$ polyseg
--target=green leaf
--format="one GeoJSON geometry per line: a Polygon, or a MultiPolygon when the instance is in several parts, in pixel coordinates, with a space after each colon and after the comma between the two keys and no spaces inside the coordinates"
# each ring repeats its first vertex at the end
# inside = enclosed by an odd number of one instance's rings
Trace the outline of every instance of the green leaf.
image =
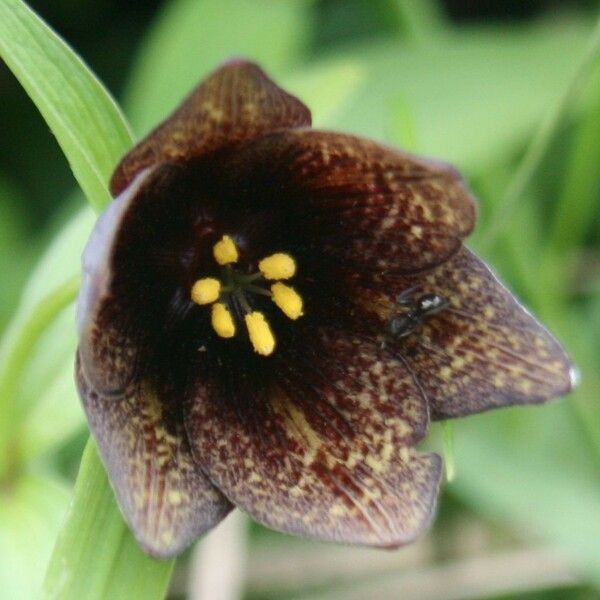
{"type": "MultiPolygon", "coordinates": [[[[68,288],[69,284],[79,273],[81,250],[93,226],[94,216],[91,210],[87,207],[68,223],[52,242],[32,272],[23,292],[19,307],[0,344],[0,412],[1,416],[0,429],[5,433],[2,437],[4,444],[25,443],[17,422],[27,418],[27,410],[36,404],[39,398],[46,396],[54,387],[53,382],[67,370],[72,380],[72,364],[76,343],[74,307],[68,307],[58,319],[51,319],[39,330],[41,324],[38,308],[43,306],[46,311],[46,300],[55,290],[68,288]],[[33,325],[39,328],[33,338],[27,333],[33,325]],[[6,437],[8,433],[12,434],[10,440],[6,437]]],[[[52,418],[51,422],[59,435],[65,423],[52,418]]],[[[10,455],[3,451],[0,455],[0,464],[3,457],[10,455]]],[[[75,405],[79,419],[81,414],[79,407],[75,405]]]]}
{"type": "MultiPolygon", "coordinates": [[[[104,597],[105,589],[114,597],[137,597],[158,598],[162,598],[170,576],[170,568],[152,566],[152,577],[148,577],[146,562],[152,560],[142,555],[123,521],[101,464],[96,455],[88,452],[82,466],[72,508],[62,537],[88,530],[82,520],[85,515],[95,524],[99,518],[100,528],[79,537],[77,552],[70,554],[60,550],[62,546],[58,545],[53,559],[55,567],[49,580],[49,591],[61,598],[104,597]],[[72,596],[57,593],[58,580],[66,581],[64,591],[75,590],[72,596]],[[103,560],[113,565],[100,572],[95,569],[103,560]],[[90,585],[88,572],[96,573],[97,577],[90,585]],[[152,596],[145,586],[151,584],[156,596],[152,596]],[[78,595],[83,586],[89,596],[78,595]],[[111,541],[106,541],[108,532],[112,532],[111,541]],[[133,565],[132,571],[126,565],[133,565]]],[[[76,341],[74,330],[74,313],[72,308],[46,332],[30,358],[26,380],[19,392],[19,398],[32,403],[36,395],[41,399],[28,417],[19,435],[21,459],[31,458],[63,441],[82,425],[83,417],[73,385],[73,358],[76,341]]],[[[51,245],[34,271],[25,291],[22,307],[11,330],[18,334],[30,317],[36,313],[36,307],[54,280],[67,281],[69,275],[78,271],[80,250],[93,223],[93,215],[86,209],[75,216],[51,245]]],[[[6,568],[6,578],[13,576],[12,585],[18,586],[19,579],[27,570],[22,566],[6,568]]],[[[51,544],[50,540],[46,545],[46,553],[31,564],[43,565],[50,554],[51,544]]],[[[0,538],[11,535],[0,519],[0,538]]],[[[38,506],[23,507],[34,520],[38,506]]],[[[18,539],[29,540],[29,533],[21,531],[18,539]]],[[[58,521],[52,530],[55,535],[59,525],[58,521]]],[[[65,546],[72,548],[71,540],[65,546]]],[[[35,597],[28,593],[24,598],[35,597]]]]}
{"type": "Polygon", "coordinates": [[[443,33],[444,19],[443,10],[438,0],[421,0],[418,4],[411,0],[393,0],[392,6],[393,6],[396,18],[400,26],[399,28],[402,33],[416,41],[423,43],[431,42],[435,35],[443,33]]]}
{"type": "MultiPolygon", "coordinates": [[[[45,296],[42,300],[31,312],[29,317],[20,329],[10,348],[4,357],[3,367],[0,371],[0,448],[6,449],[10,447],[12,437],[19,428],[23,419],[24,413],[27,407],[16,401],[18,387],[27,363],[34,348],[50,324],[63,309],[73,301],[79,288],[79,275],[58,287],[45,296]]],[[[11,452],[3,452],[0,456],[0,474],[5,474],[7,470],[7,463],[14,458],[11,452]]]]}
{"type": "Polygon", "coordinates": [[[45,392],[39,396],[37,403],[33,406],[22,426],[20,432],[20,458],[23,462],[27,462],[43,454],[48,453],[58,448],[86,427],[86,421],[73,382],[73,352],[71,351],[65,359],[63,365],[58,367],[56,375],[48,379],[45,392]]]}
{"type": "Polygon", "coordinates": [[[600,188],[600,179],[598,175],[598,165],[600,161],[600,77],[596,76],[594,101],[591,109],[581,120],[571,141],[558,201],[550,232],[550,241],[557,250],[562,251],[571,246],[582,245],[587,234],[596,221],[600,188]]]}
{"type": "Polygon", "coordinates": [[[42,567],[48,560],[56,537],[68,506],[70,495],[65,485],[49,478],[37,475],[25,475],[0,488],[0,587],[2,597],[11,600],[28,600],[39,597],[39,591],[43,581],[44,571],[42,567]]]}
{"type": "Polygon", "coordinates": [[[17,208],[23,203],[20,191],[10,182],[0,175],[0,333],[4,329],[14,310],[23,284],[33,258],[36,244],[26,243],[25,226],[23,216],[17,208]],[[14,260],[14,256],[19,256],[19,261],[14,260]]]}
{"type": "MultiPolygon", "coordinates": [[[[34,269],[24,290],[19,309],[2,346],[13,344],[15,339],[36,308],[52,290],[64,285],[79,274],[81,267],[81,252],[93,226],[95,215],[87,206],[73,217],[54,238],[34,269]]],[[[25,372],[18,389],[18,395],[22,403],[32,406],[47,390],[52,381],[66,361],[72,362],[77,341],[76,336],[74,306],[70,306],[43,334],[29,357],[25,372]]]]}
{"type": "Polygon", "coordinates": [[[118,108],[110,96],[77,55],[38,17],[21,0],[0,0],[0,55],[28,93],[57,139],[81,187],[95,210],[103,208],[110,199],[107,187],[108,179],[117,161],[132,143],[132,137],[118,108]]]}
{"type": "Polygon", "coordinates": [[[44,597],[49,599],[72,600],[102,600],[107,599],[148,600],[163,598],[166,593],[174,561],[157,561],[143,553],[133,539],[120,513],[103,467],[98,456],[95,444],[90,440],[84,453],[74,495],[74,501],[67,518],[67,522],[57,541],[48,570],[44,587],[44,597]]]}
{"type": "MultiPolygon", "coordinates": [[[[19,0],[0,0],[0,53],[26,89],[55,134],[81,186],[96,209],[102,208],[109,200],[107,181],[113,167],[132,142],[128,129],[117,107],[101,85],[70,49],[32,12],[19,0]]],[[[133,539],[120,514],[103,467],[97,455],[94,445],[91,441],[83,458],[75,492],[75,499],[64,528],[53,553],[45,584],[45,595],[50,598],[73,599],[102,598],[163,598],[169,582],[173,561],[159,563],[143,554],[133,539]]],[[[47,291],[54,286],[44,286],[34,278],[26,292],[22,310],[13,331],[14,339],[19,340],[19,323],[27,324],[37,308],[31,298],[40,286],[47,291]]],[[[82,246],[68,245],[72,255],[78,257],[82,246]]],[[[47,384],[48,378],[40,375],[38,380],[47,384]]],[[[60,252],[50,253],[54,260],[60,252]]]]}

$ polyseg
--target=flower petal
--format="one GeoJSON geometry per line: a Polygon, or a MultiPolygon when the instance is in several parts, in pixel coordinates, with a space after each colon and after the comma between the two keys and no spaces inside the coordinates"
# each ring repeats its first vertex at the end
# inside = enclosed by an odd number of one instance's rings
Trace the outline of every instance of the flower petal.
{"type": "Polygon", "coordinates": [[[176,555],[227,515],[232,507],[193,462],[188,443],[180,420],[167,413],[155,390],[148,381],[137,382],[118,392],[99,389],[92,385],[78,356],[77,383],[87,417],[124,515],[141,547],[153,556],[163,558],[176,555]]]}
{"type": "MultiPolygon", "coordinates": [[[[415,287],[415,294],[432,293],[443,295],[451,305],[441,312],[426,319],[421,329],[408,337],[393,342],[394,351],[405,358],[429,399],[433,420],[462,416],[508,405],[537,403],[566,394],[574,385],[574,370],[568,357],[559,344],[542,326],[498,281],[484,263],[464,247],[457,255],[433,271],[419,275],[399,279],[390,286],[391,298],[397,293],[415,287]]],[[[388,299],[387,309],[382,307],[381,316],[386,321],[393,307],[388,299]]]]}
{"type": "Polygon", "coordinates": [[[76,374],[79,392],[92,431],[124,514],[141,546],[152,555],[162,557],[175,555],[195,539],[222,519],[231,509],[230,503],[218,492],[193,461],[182,423],[181,410],[177,410],[176,396],[155,385],[144,355],[140,351],[143,341],[128,323],[131,317],[119,304],[113,290],[114,269],[113,260],[114,247],[122,224],[152,172],[148,169],[141,172],[127,191],[114,201],[98,221],[84,253],[84,279],[78,302],[78,323],[80,335],[76,374]]]}
{"type": "Polygon", "coordinates": [[[130,151],[120,163],[111,179],[111,190],[115,196],[124,189],[141,169],[161,162],[185,160],[202,156],[226,146],[230,146],[274,129],[310,126],[311,118],[309,109],[297,99],[280,88],[255,64],[241,60],[233,60],[224,64],[197,87],[171,116],[130,151]]]}
{"type": "Polygon", "coordinates": [[[118,197],[114,199],[96,221],[94,228],[88,240],[82,256],[83,279],[80,292],[77,300],[77,322],[79,334],[82,335],[91,324],[99,305],[108,292],[108,288],[111,282],[112,256],[113,247],[121,224],[127,211],[131,206],[140,190],[148,180],[152,173],[152,169],[145,169],[138,174],[128,189],[118,197]]]}
{"type": "Polygon", "coordinates": [[[308,130],[273,132],[243,146],[235,155],[230,170],[237,173],[238,188],[243,182],[250,190],[264,189],[263,195],[276,195],[276,199],[302,223],[308,243],[315,243],[324,255],[348,264],[349,270],[366,271],[414,272],[439,263],[458,250],[462,240],[473,228],[476,214],[475,203],[459,173],[449,165],[418,157],[350,135],[308,130]]]}
{"type": "Polygon", "coordinates": [[[272,371],[277,373],[269,389],[263,389],[259,374],[231,372],[197,382],[189,401],[185,422],[194,455],[212,480],[230,500],[266,525],[285,532],[329,540],[388,547],[404,544],[418,536],[428,524],[434,511],[442,462],[436,454],[421,454],[411,447],[424,435],[428,421],[428,410],[420,390],[401,360],[393,359],[375,343],[357,340],[342,332],[321,332],[317,347],[328,349],[325,357],[320,351],[308,355],[289,354],[284,357],[284,348],[274,353],[272,371]]]}

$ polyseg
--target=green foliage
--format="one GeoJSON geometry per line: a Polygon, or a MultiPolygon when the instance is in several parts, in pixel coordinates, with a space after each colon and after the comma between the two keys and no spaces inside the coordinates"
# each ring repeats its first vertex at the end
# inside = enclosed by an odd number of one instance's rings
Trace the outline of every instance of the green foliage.
{"type": "MultiPolygon", "coordinates": [[[[0,4],[0,49],[3,57],[35,102],[59,141],[78,181],[92,206],[100,210],[109,200],[107,181],[113,167],[132,141],[120,112],[101,85],[74,53],[20,1],[4,0],[0,4]]],[[[170,578],[172,561],[159,563],[144,555],[133,540],[122,519],[94,445],[90,445],[83,457],[73,506],[53,554],[45,586],[46,596],[52,598],[100,598],[163,597],[170,578]],[[80,535],[87,530],[91,535],[80,535]]],[[[47,253],[40,277],[34,277],[25,295],[27,299],[16,316],[2,347],[4,363],[0,378],[0,475],[6,488],[3,498],[9,502],[16,500],[13,489],[20,490],[28,481],[20,474],[21,460],[18,434],[28,406],[17,394],[28,360],[32,363],[26,378],[45,386],[51,379],[50,372],[39,365],[53,361],[57,355],[54,342],[37,363],[33,354],[57,313],[74,297],[78,280],[71,278],[57,287],[56,280],[63,270],[46,271],[65,248],[60,239],[47,253]],[[32,304],[46,273],[51,273],[55,287],[43,296],[39,304],[32,304]]],[[[32,597],[23,594],[25,588],[39,583],[39,573],[33,578],[27,572],[26,564],[39,564],[45,560],[52,538],[45,534],[55,535],[57,523],[62,511],[55,508],[50,525],[40,535],[44,543],[11,548],[7,553],[16,565],[14,569],[0,573],[7,581],[3,588],[12,587],[16,590],[12,597],[32,597]],[[30,563],[32,553],[37,560],[30,563]]],[[[13,537],[12,527],[27,525],[26,510],[35,514],[35,494],[27,494],[23,502],[5,513],[11,517],[1,534],[13,537]]],[[[67,244],[69,257],[78,256],[73,244],[67,244]]],[[[24,529],[15,539],[26,539],[31,533],[24,529]]],[[[63,337],[57,332],[49,338],[53,342],[63,337]]],[[[50,495],[40,487],[40,499],[50,495]]],[[[49,485],[44,478],[38,485],[49,485]]],[[[74,346],[70,344],[70,358],[74,346]]]]}
{"type": "Polygon", "coordinates": [[[38,566],[46,563],[60,527],[65,508],[71,494],[69,486],[48,476],[26,474],[11,483],[10,488],[1,490],[0,497],[0,577],[3,597],[12,600],[27,600],[38,597],[44,573],[38,566]]]}
{"type": "MultiPolygon", "coordinates": [[[[201,77],[230,55],[245,55],[261,63],[313,109],[317,126],[346,130],[410,147],[449,160],[466,170],[482,200],[482,228],[472,242],[569,348],[582,373],[582,385],[569,399],[549,406],[490,413],[455,423],[453,432],[446,428],[446,449],[455,461],[456,473],[441,506],[463,521],[482,516],[506,537],[524,546],[549,546],[566,555],[583,582],[600,587],[599,503],[600,426],[598,358],[600,354],[600,200],[600,69],[597,45],[589,45],[592,21],[566,14],[518,27],[499,24],[482,28],[457,28],[446,22],[437,2],[382,1],[369,5],[376,27],[358,41],[344,33],[341,20],[328,22],[330,46],[315,34],[323,24],[314,3],[297,0],[270,4],[266,11],[261,0],[176,0],[166,4],[143,41],[130,78],[124,107],[140,134],[155,125],[201,77]],[[511,210],[498,221],[502,198],[508,197],[511,210]],[[494,243],[484,244],[491,227],[494,243]]],[[[79,256],[95,217],[88,207],[69,220],[32,271],[0,346],[0,589],[10,598],[34,598],[70,498],[74,499],[52,555],[44,590],[48,598],[161,598],[166,591],[173,563],[152,561],[140,552],[123,523],[93,444],[87,445],[74,491],[69,473],[60,470],[58,456],[85,426],[72,383],[72,358],[76,342],[73,306],[64,306],[79,270],[79,256]]],[[[111,170],[132,141],[127,124],[109,95],[76,55],[19,0],[0,0],[0,52],[50,126],[91,205],[98,211],[108,200],[107,183],[111,170]]],[[[24,277],[5,254],[24,253],[28,244],[15,211],[20,194],[2,180],[0,186],[0,290],[9,305],[24,277]]],[[[445,518],[433,529],[432,539],[445,539],[445,518]]],[[[267,532],[260,537],[292,547],[293,542],[267,532]]],[[[0,311],[0,326],[9,318],[0,311]]]]}
{"type": "Polygon", "coordinates": [[[18,293],[26,275],[25,271],[30,261],[31,252],[28,251],[23,241],[24,235],[24,228],[17,208],[21,201],[17,189],[6,180],[0,177],[0,271],[7,282],[11,282],[11,285],[0,285],[0,332],[4,329],[11,316],[11,312],[18,299],[18,293]],[[22,264],[17,264],[12,258],[12,253],[18,253],[22,258],[22,264]]]}
{"type": "Polygon", "coordinates": [[[169,582],[173,561],[156,561],[144,554],[133,539],[126,526],[115,503],[114,496],[99,458],[94,443],[90,441],[83,455],[81,468],[74,492],[74,501],[67,517],[66,525],[61,532],[49,565],[44,588],[44,597],[49,599],[74,600],[103,600],[107,598],[129,600],[143,600],[163,597],[169,582]]]}
{"type": "Polygon", "coordinates": [[[19,80],[37,106],[59,142],[78,182],[95,208],[100,209],[108,202],[107,180],[119,157],[128,149],[132,140],[126,125],[120,116],[117,106],[76,54],[19,0],[1,0],[0,5],[0,55],[19,80]]]}

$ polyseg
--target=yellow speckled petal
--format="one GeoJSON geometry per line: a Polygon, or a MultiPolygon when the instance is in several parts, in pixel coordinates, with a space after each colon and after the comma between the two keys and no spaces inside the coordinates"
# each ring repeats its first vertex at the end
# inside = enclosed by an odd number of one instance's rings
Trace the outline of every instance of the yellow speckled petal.
{"type": "MultiPolygon", "coordinates": [[[[87,364],[93,377],[89,377],[79,353],[76,372],[79,393],[93,434],[96,440],[123,513],[141,547],[153,556],[162,558],[174,556],[221,520],[231,509],[231,505],[211,483],[193,461],[181,421],[170,413],[149,381],[133,381],[119,389],[110,389],[105,385],[115,381],[114,374],[102,382],[98,376],[102,369],[99,359],[95,364],[87,364]]],[[[96,353],[85,352],[87,362],[94,355],[105,358],[103,367],[119,371],[127,378],[127,365],[119,352],[110,353],[110,358],[100,350],[96,353]]],[[[96,349],[115,332],[106,332],[106,337],[96,338],[96,349]]],[[[124,345],[122,349],[124,354],[128,354],[128,348],[124,345]]],[[[129,354],[129,365],[133,362],[129,354]]]]}
{"type": "Polygon", "coordinates": [[[308,245],[313,244],[324,257],[346,266],[350,272],[386,271],[396,273],[407,273],[438,264],[456,252],[474,226],[476,214],[475,202],[460,174],[450,165],[416,156],[355,136],[319,131],[299,129],[272,133],[247,143],[234,157],[235,163],[228,170],[238,174],[241,186],[246,177],[265,189],[260,194],[266,198],[276,190],[275,201],[285,195],[287,209],[301,220],[303,235],[308,245]]]}
{"type": "Polygon", "coordinates": [[[433,515],[442,463],[437,455],[419,453],[412,446],[424,435],[428,421],[428,410],[420,391],[401,361],[393,359],[380,346],[357,340],[342,332],[321,332],[315,342],[315,353],[285,358],[283,349],[275,366],[279,373],[270,389],[263,390],[264,377],[246,371],[244,381],[231,380],[225,390],[222,378],[199,382],[187,409],[185,420],[193,451],[212,481],[235,503],[265,525],[286,532],[326,540],[386,547],[393,547],[407,543],[423,532],[433,515]],[[247,392],[253,384],[257,393],[249,396],[247,392]]]}
{"type": "Polygon", "coordinates": [[[111,180],[111,190],[114,196],[121,192],[132,180],[136,174],[146,167],[169,161],[187,160],[203,156],[226,145],[230,146],[276,129],[309,126],[311,122],[310,110],[297,99],[280,88],[255,64],[241,60],[233,60],[224,64],[198,86],[172,115],[130,151],[118,166],[111,180]]]}
{"type": "MultiPolygon", "coordinates": [[[[152,171],[146,171],[138,176],[130,188],[113,202],[97,222],[83,255],[84,273],[77,309],[80,340],[77,356],[76,377],[79,394],[93,435],[125,518],[142,548],[155,557],[174,556],[221,520],[231,509],[230,503],[211,483],[193,460],[183,425],[181,412],[166,381],[161,381],[162,393],[157,387],[157,364],[150,361],[151,347],[144,335],[157,323],[155,314],[139,316],[145,306],[155,306],[157,302],[156,286],[147,296],[138,292],[156,280],[148,275],[148,262],[138,269],[120,258],[114,259],[114,250],[124,240],[123,223],[139,206],[137,202],[152,176],[152,171]],[[115,287],[122,293],[124,288],[114,281],[130,283],[141,305],[132,305],[130,296],[115,294],[115,287]],[[137,330],[133,325],[134,318],[139,318],[137,330]]],[[[157,226],[148,233],[155,243],[168,220],[162,217],[150,220],[157,226]]],[[[147,261],[149,244],[141,241],[140,250],[147,261]]],[[[148,221],[139,218],[140,228],[147,232],[148,221]]]]}
{"type": "Polygon", "coordinates": [[[529,312],[525,310],[479,259],[464,247],[456,256],[433,271],[385,283],[382,287],[391,296],[379,305],[383,328],[396,293],[416,286],[415,293],[435,293],[445,296],[451,304],[448,308],[426,320],[422,328],[410,336],[393,344],[394,350],[404,356],[428,396],[434,419],[462,416],[493,408],[517,404],[537,403],[566,394],[573,385],[574,371],[570,360],[560,345],[529,312]]]}

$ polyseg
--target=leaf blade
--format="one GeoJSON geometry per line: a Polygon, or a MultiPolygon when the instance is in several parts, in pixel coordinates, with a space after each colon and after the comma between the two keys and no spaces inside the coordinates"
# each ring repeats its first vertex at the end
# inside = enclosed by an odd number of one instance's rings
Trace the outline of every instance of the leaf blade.
{"type": "MultiPolygon", "coordinates": [[[[78,181],[92,206],[99,212],[109,201],[108,179],[115,164],[132,143],[132,136],[120,110],[106,91],[77,55],[38,17],[21,0],[0,0],[0,54],[31,97],[56,137],[78,181]]],[[[49,598],[99,599],[104,598],[163,598],[169,583],[174,561],[158,562],[143,554],[131,536],[119,512],[103,466],[97,455],[94,442],[90,441],[83,456],[73,503],[52,555],[44,586],[44,595],[49,598]]]]}
{"type": "Polygon", "coordinates": [[[0,55],[28,93],[56,137],[70,165],[77,180],[94,208],[100,211],[110,200],[107,183],[115,163],[131,144],[133,140],[127,124],[115,102],[78,56],[32,11],[20,0],[0,0],[0,55]]]}
{"type": "Polygon", "coordinates": [[[157,561],[144,554],[132,538],[117,506],[103,466],[98,456],[95,443],[90,439],[83,455],[75,490],[74,500],[67,517],[66,524],[58,538],[47,572],[43,590],[43,598],[66,600],[101,600],[105,598],[119,598],[140,599],[163,598],[169,583],[174,561],[157,561]]]}

